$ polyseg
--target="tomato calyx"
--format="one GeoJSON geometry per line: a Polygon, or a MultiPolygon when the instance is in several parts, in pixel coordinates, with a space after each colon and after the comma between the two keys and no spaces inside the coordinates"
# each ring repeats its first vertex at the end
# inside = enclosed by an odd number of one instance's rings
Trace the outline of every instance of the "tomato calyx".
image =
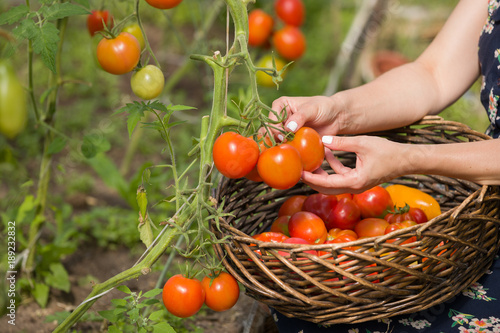
{"type": "Polygon", "coordinates": [[[404,214],[409,212],[410,211],[410,207],[406,202],[405,206],[401,207],[399,207],[395,205],[393,209],[394,210],[390,210],[386,213],[391,214],[404,214]]]}

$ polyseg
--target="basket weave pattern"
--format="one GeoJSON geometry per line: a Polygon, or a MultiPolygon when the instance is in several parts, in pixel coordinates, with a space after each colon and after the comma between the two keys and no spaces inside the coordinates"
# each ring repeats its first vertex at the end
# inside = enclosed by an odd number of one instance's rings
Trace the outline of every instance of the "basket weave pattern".
{"type": "MultiPolygon", "coordinates": [[[[308,187],[301,183],[288,190],[273,190],[264,184],[242,179],[235,180],[223,179],[216,190],[215,199],[230,216],[210,224],[219,239],[226,237],[227,242],[215,245],[215,251],[229,272],[245,286],[247,294],[286,315],[322,324],[355,323],[419,311],[448,300],[474,282],[486,272],[500,248],[500,194],[497,186],[480,186],[471,182],[439,176],[421,175],[409,175],[390,182],[419,188],[435,197],[441,205],[443,213],[427,223],[400,230],[385,236],[358,240],[348,244],[311,245],[266,243],[255,240],[250,236],[267,230],[276,218],[281,203],[289,197],[298,194],[307,195],[314,192],[308,187]],[[319,256],[305,252],[310,249],[327,253],[319,256]],[[400,244],[414,236],[417,240],[409,244],[400,244]],[[398,239],[391,243],[387,239],[398,239]]],[[[418,123],[399,129],[372,134],[402,143],[439,144],[490,139],[486,135],[478,133],[459,123],[442,120],[438,117],[426,117],[418,123]]],[[[345,165],[355,166],[355,156],[348,152],[336,155],[345,165]]]]}

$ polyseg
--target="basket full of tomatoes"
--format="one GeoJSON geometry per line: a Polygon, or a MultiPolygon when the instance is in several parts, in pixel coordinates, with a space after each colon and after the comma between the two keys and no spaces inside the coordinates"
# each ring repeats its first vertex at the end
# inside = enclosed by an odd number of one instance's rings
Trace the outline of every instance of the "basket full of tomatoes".
{"type": "MultiPolygon", "coordinates": [[[[215,192],[215,198],[223,217],[211,222],[211,228],[218,238],[226,240],[215,245],[216,252],[228,271],[244,286],[248,295],[288,316],[323,324],[355,323],[416,312],[448,300],[482,276],[490,266],[500,247],[500,194],[497,186],[483,186],[464,180],[432,175],[406,175],[358,194],[328,195],[318,193],[301,182],[287,189],[276,189],[265,183],[243,177],[235,179],[223,177],[215,192]]],[[[442,144],[490,139],[486,135],[473,131],[463,124],[444,120],[438,117],[427,117],[413,125],[393,130],[369,134],[408,144],[442,144]]],[[[335,155],[344,165],[355,166],[356,156],[350,153],[341,152],[335,155]]]]}

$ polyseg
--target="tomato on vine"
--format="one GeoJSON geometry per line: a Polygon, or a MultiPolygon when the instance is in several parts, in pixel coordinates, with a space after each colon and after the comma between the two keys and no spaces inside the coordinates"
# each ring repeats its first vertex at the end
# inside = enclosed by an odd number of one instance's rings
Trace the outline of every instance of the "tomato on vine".
{"type": "Polygon", "coordinates": [[[143,48],[144,50],[145,44],[145,40],[142,31],[137,23],[133,23],[126,26],[122,29],[122,32],[127,32],[133,35],[138,41],[142,51],[143,48]]]}
{"type": "Polygon", "coordinates": [[[151,65],[147,65],[134,73],[131,78],[131,86],[132,90],[136,96],[140,98],[145,100],[149,100],[158,97],[161,93],[164,87],[164,81],[165,81],[163,73],[157,66],[151,65]]]}
{"type": "Polygon", "coordinates": [[[181,3],[183,1],[181,0],[146,0],[147,3],[153,7],[159,9],[170,9],[175,7],[181,3]]]}
{"type": "Polygon", "coordinates": [[[205,301],[205,292],[200,281],[195,278],[187,278],[180,274],[177,274],[168,279],[163,288],[162,297],[164,305],[170,313],[178,317],[183,318],[189,317],[197,313],[203,305],[205,301]]]}
{"type": "Polygon", "coordinates": [[[105,25],[109,30],[114,26],[113,16],[106,10],[92,10],[91,13],[87,17],[87,26],[90,36],[94,36],[97,32],[105,30],[105,25]]]}
{"type": "Polygon", "coordinates": [[[211,277],[207,276],[203,278],[201,283],[205,293],[205,304],[211,309],[218,312],[227,310],[233,307],[238,302],[240,291],[239,286],[235,278],[231,275],[225,272],[221,272],[219,275],[212,279],[211,277]]]}
{"type": "MultiPolygon", "coordinates": [[[[258,147],[259,145],[259,152],[260,150],[259,157],[268,147],[272,146],[272,142],[270,138],[267,136],[263,137],[259,134],[257,137],[258,147]]],[[[252,170],[247,174],[245,176],[246,178],[256,182],[261,182],[263,181],[258,172],[257,165],[257,163],[252,170]]]]}
{"type": "Polygon", "coordinates": [[[296,148],[299,152],[302,162],[304,171],[314,171],[320,167],[324,159],[325,154],[324,147],[321,137],[314,129],[307,127],[302,127],[296,132],[295,132],[293,140],[288,143],[296,148]]]}
{"type": "Polygon", "coordinates": [[[276,32],[273,36],[273,44],[277,51],[280,56],[289,61],[299,59],[304,53],[306,49],[306,41],[305,37],[300,29],[294,26],[287,25],[281,29],[276,32]]]}
{"type": "Polygon", "coordinates": [[[127,73],[133,70],[137,65],[140,59],[141,50],[139,43],[135,37],[129,33],[125,32],[121,32],[119,35],[113,38],[103,38],[99,43],[97,47],[97,59],[103,70],[112,74],[119,75],[127,73]]]}
{"type": "Polygon", "coordinates": [[[249,29],[248,44],[252,46],[261,46],[268,42],[273,30],[274,22],[272,16],[268,14],[264,11],[260,9],[254,9],[249,13],[248,18],[249,29]]]}
{"type": "Polygon", "coordinates": [[[28,116],[27,103],[27,95],[12,66],[7,60],[0,59],[0,132],[8,138],[11,139],[15,138],[25,128],[28,116]]]}
{"type": "Polygon", "coordinates": [[[299,153],[296,148],[288,144],[282,144],[270,148],[263,152],[259,157],[257,165],[259,174],[266,184],[276,189],[288,189],[297,184],[300,180],[302,172],[302,164],[299,153]]]}
{"type": "MultiPolygon", "coordinates": [[[[277,72],[278,71],[282,70],[286,64],[282,59],[278,57],[274,57],[274,64],[273,66],[273,56],[270,54],[264,56],[257,62],[256,66],[262,68],[268,68],[273,69],[275,64],[277,72]]],[[[256,72],[256,80],[259,85],[267,87],[271,87],[275,86],[272,76],[265,72],[261,70],[256,72]]],[[[285,75],[286,71],[281,74],[281,78],[283,79],[285,75]]]]}
{"type": "Polygon", "coordinates": [[[297,26],[297,27],[302,25],[304,20],[305,12],[304,3],[300,0],[277,0],[274,5],[275,11],[278,17],[284,22],[289,25],[297,26]]]}
{"type": "Polygon", "coordinates": [[[251,138],[245,137],[235,132],[228,131],[218,137],[213,146],[213,160],[216,167],[220,173],[229,178],[236,179],[246,176],[255,166],[259,158],[259,145],[251,138]]]}

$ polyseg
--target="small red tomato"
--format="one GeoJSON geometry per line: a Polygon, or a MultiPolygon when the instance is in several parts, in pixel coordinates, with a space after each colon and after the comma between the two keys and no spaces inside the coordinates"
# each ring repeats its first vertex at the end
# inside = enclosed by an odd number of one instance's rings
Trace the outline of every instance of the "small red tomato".
{"type": "Polygon", "coordinates": [[[270,148],[263,152],[259,157],[257,165],[259,174],[266,184],[273,188],[282,190],[291,188],[300,181],[302,173],[302,164],[299,152],[292,146],[288,144],[282,144],[270,148]]]}
{"type": "MultiPolygon", "coordinates": [[[[284,241],[283,242],[283,243],[288,244],[297,244],[310,245],[310,243],[308,241],[301,238],[295,237],[291,237],[284,241]]],[[[319,253],[315,250],[306,250],[308,251],[304,251],[304,253],[308,253],[313,255],[317,255],[319,253]]],[[[285,257],[289,256],[289,254],[283,251],[278,251],[279,254],[285,257]]]]}
{"type": "Polygon", "coordinates": [[[105,24],[109,30],[113,27],[113,16],[109,14],[108,10],[93,10],[87,17],[87,26],[90,36],[94,36],[97,32],[105,30],[104,25],[105,24]]]}
{"type": "Polygon", "coordinates": [[[147,3],[153,7],[159,9],[170,9],[175,7],[181,3],[183,1],[181,0],[146,0],[147,3]]]}
{"type": "Polygon", "coordinates": [[[301,26],[304,20],[304,15],[305,11],[303,2],[300,0],[276,0],[274,7],[277,15],[281,20],[287,24],[295,26],[301,26]]]}
{"type": "Polygon", "coordinates": [[[320,244],[324,243],[327,237],[327,232],[326,228],[322,219],[316,215],[312,213],[303,211],[304,212],[299,212],[292,215],[288,223],[288,227],[290,236],[293,237],[301,238],[307,241],[311,244],[320,244]]]}
{"type": "Polygon", "coordinates": [[[273,29],[274,23],[273,17],[260,9],[253,9],[249,14],[248,19],[249,29],[248,44],[252,46],[262,46],[267,42],[271,35],[273,29]]]}
{"type": "Polygon", "coordinates": [[[278,232],[284,234],[284,235],[289,236],[288,223],[289,222],[290,216],[279,216],[272,224],[270,228],[270,232],[278,232]]]}
{"type": "Polygon", "coordinates": [[[303,211],[307,211],[315,214],[320,217],[323,221],[327,221],[331,213],[337,204],[337,197],[334,195],[328,195],[320,193],[316,193],[308,196],[306,200],[304,201],[302,209],[303,211]]]}
{"type": "Polygon", "coordinates": [[[218,312],[227,310],[233,307],[238,302],[240,291],[239,286],[235,278],[231,275],[225,272],[223,272],[213,279],[207,276],[203,278],[201,283],[205,293],[205,304],[211,309],[218,312]]]}
{"type": "Polygon", "coordinates": [[[415,222],[416,220],[417,224],[419,224],[427,222],[428,220],[426,213],[421,208],[415,207],[410,207],[409,212],[412,216],[415,222]]]}
{"type": "MultiPolygon", "coordinates": [[[[396,222],[388,225],[385,230],[384,234],[388,234],[394,231],[406,228],[417,225],[417,222],[409,220],[405,220],[407,221],[396,222]]],[[[405,244],[410,243],[416,241],[416,236],[414,236],[409,238],[400,244],[405,244]]],[[[392,243],[396,241],[398,239],[390,239],[386,242],[392,243]]]]}
{"type": "Polygon", "coordinates": [[[189,317],[197,313],[203,305],[205,301],[205,293],[199,280],[187,278],[179,274],[171,277],[164,285],[162,294],[163,302],[168,311],[174,315],[181,318],[189,317]]]}
{"type": "Polygon", "coordinates": [[[140,59],[141,50],[140,45],[136,38],[131,34],[126,32],[122,32],[114,38],[104,38],[98,43],[97,50],[97,59],[103,70],[111,74],[120,75],[130,72],[136,67],[140,59]]]}
{"type": "Polygon", "coordinates": [[[313,129],[308,127],[301,127],[294,135],[294,139],[288,143],[293,146],[298,150],[302,161],[304,171],[314,171],[320,167],[324,159],[325,155],[324,146],[322,142],[321,136],[313,129]]]}
{"type": "Polygon", "coordinates": [[[272,232],[268,231],[270,232],[265,232],[252,236],[254,239],[265,242],[281,243],[284,241],[289,238],[289,237],[279,232],[272,232]]]}
{"type": "Polygon", "coordinates": [[[359,238],[366,237],[374,237],[384,235],[386,229],[389,224],[385,219],[375,218],[367,218],[360,221],[355,225],[354,230],[359,238]]]}
{"type": "Polygon", "coordinates": [[[297,212],[302,211],[303,209],[303,205],[308,196],[303,195],[294,195],[285,200],[281,206],[278,212],[278,216],[290,216],[297,212]]]}
{"type": "Polygon", "coordinates": [[[216,139],[213,148],[213,160],[216,167],[220,173],[229,178],[234,179],[240,178],[245,176],[253,169],[257,162],[259,157],[259,148],[257,143],[253,139],[245,137],[235,132],[225,132],[216,139]]]}
{"type": "Polygon", "coordinates": [[[363,192],[358,194],[354,194],[353,199],[360,209],[362,218],[372,218],[370,217],[384,218],[388,211],[389,211],[394,207],[393,202],[389,193],[386,189],[380,186],[376,186],[363,192]]]}
{"type": "Polygon", "coordinates": [[[360,209],[353,200],[345,197],[338,201],[328,218],[325,222],[327,229],[335,228],[348,229],[353,229],[355,225],[360,219],[360,209]]]}
{"type": "Polygon", "coordinates": [[[300,29],[296,27],[292,26],[286,26],[276,32],[273,36],[273,43],[279,55],[285,59],[290,61],[299,59],[304,53],[306,49],[306,41],[305,37],[300,29]]]}

